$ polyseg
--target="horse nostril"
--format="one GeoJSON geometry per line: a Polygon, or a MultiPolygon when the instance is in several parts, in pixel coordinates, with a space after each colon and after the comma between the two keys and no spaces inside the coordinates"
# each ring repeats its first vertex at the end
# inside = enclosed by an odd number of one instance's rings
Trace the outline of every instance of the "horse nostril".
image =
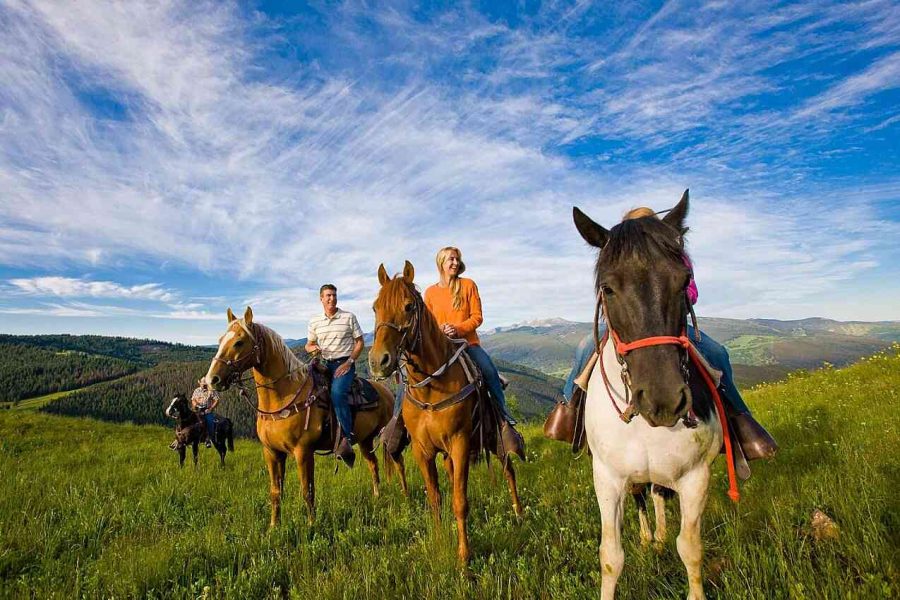
{"type": "Polygon", "coordinates": [[[219,376],[218,375],[214,375],[210,380],[212,385],[217,385],[220,381],[221,380],[219,376]]]}
{"type": "Polygon", "coordinates": [[[390,361],[390,354],[386,352],[384,353],[383,353],[380,361],[380,365],[382,368],[387,367],[390,361]]]}

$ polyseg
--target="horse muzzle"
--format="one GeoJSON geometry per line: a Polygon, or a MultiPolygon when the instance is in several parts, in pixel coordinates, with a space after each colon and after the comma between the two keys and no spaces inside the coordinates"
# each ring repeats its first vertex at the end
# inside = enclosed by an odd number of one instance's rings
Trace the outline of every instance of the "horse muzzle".
{"type": "Polygon", "coordinates": [[[670,392],[666,394],[667,398],[660,398],[660,393],[652,394],[643,388],[635,388],[633,401],[636,406],[636,410],[651,427],[673,427],[690,412],[692,404],[692,399],[689,387],[685,384],[675,389],[674,394],[670,392]]]}
{"type": "Polygon", "coordinates": [[[377,378],[383,379],[389,377],[397,368],[397,358],[394,353],[387,351],[382,351],[378,352],[370,351],[368,360],[370,373],[377,378]]]}

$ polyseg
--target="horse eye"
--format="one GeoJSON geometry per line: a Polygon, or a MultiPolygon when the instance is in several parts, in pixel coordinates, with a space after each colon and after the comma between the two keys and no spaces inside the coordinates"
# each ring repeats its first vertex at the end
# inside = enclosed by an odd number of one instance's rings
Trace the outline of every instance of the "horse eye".
{"type": "Polygon", "coordinates": [[[411,312],[414,310],[415,306],[415,304],[411,302],[405,305],[405,311],[407,312],[411,312]]]}
{"type": "Polygon", "coordinates": [[[243,340],[237,340],[234,345],[235,347],[239,347],[243,345],[243,340]]]}
{"type": "Polygon", "coordinates": [[[601,285],[601,289],[602,293],[606,296],[610,296],[614,295],[614,291],[607,285],[601,285]]]}

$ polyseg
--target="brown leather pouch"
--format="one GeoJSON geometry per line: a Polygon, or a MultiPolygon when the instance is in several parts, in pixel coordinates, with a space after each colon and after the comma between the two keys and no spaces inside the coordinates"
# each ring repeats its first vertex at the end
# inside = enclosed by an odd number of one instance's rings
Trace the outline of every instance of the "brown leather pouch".
{"type": "Polygon", "coordinates": [[[543,432],[547,438],[572,444],[572,450],[576,453],[582,449],[585,441],[584,424],[585,392],[576,386],[572,400],[567,403],[563,401],[558,402],[548,416],[545,422],[543,432]]]}

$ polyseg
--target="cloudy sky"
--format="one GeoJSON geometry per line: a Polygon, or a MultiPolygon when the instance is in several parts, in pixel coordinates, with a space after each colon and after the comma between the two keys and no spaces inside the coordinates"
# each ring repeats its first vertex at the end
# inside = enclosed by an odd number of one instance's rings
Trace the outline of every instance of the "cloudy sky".
{"type": "Polygon", "coordinates": [[[38,1],[0,1],[0,331],[11,333],[100,333],[210,344],[224,328],[226,307],[252,305],[257,316],[287,337],[303,337],[322,282],[338,284],[341,301],[370,330],[379,262],[395,273],[409,258],[422,285],[435,281],[434,252],[443,245],[459,245],[485,302],[487,328],[546,316],[590,321],[592,255],[570,222],[573,204],[610,226],[631,206],[669,207],[688,186],[692,195],[689,244],[700,290],[701,316],[900,320],[900,7],[894,2],[532,3],[501,9],[492,1],[460,8],[349,2],[286,10],[279,3],[38,1]]]}

